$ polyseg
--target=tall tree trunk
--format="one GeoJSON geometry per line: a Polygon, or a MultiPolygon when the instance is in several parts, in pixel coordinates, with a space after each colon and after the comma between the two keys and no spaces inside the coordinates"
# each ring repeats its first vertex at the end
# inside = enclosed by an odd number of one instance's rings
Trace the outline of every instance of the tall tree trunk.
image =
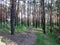
{"type": "Polygon", "coordinates": [[[59,25],[58,32],[58,39],[60,39],[60,12],[59,10],[58,19],[58,27],[59,25]]]}
{"type": "Polygon", "coordinates": [[[57,11],[57,27],[59,25],[58,22],[59,21],[58,18],[59,14],[58,13],[58,8],[57,11]]]}
{"type": "Polygon", "coordinates": [[[52,0],[51,1],[51,6],[50,11],[51,9],[50,20],[50,32],[52,33],[53,28],[52,25],[53,27],[52,18],[52,0]]]}
{"type": "Polygon", "coordinates": [[[34,0],[33,3],[34,3],[34,7],[33,18],[33,26],[37,28],[37,17],[36,8],[37,10],[36,5],[36,1],[34,0]]]}
{"type": "Polygon", "coordinates": [[[46,33],[45,28],[45,13],[44,4],[44,0],[41,0],[41,10],[42,18],[41,16],[42,20],[42,25],[43,33],[45,34],[46,33]]]}
{"type": "Polygon", "coordinates": [[[14,5],[15,1],[16,0],[11,0],[11,35],[14,35],[14,22],[15,10],[15,3],[14,5]]]}
{"type": "Polygon", "coordinates": [[[0,15],[1,25],[1,29],[2,27],[2,3],[1,5],[0,9],[1,7],[0,11],[0,15]]]}
{"type": "Polygon", "coordinates": [[[27,24],[29,28],[29,17],[30,13],[29,6],[29,1],[28,3],[28,9],[27,13],[28,11],[27,20],[27,24]]]}
{"type": "Polygon", "coordinates": [[[19,7],[19,0],[18,0],[18,4],[16,1],[15,4],[15,13],[16,11],[15,16],[15,26],[16,26],[20,25],[18,23],[19,17],[18,19],[19,7]],[[16,5],[16,3],[17,3],[17,4],[16,5]],[[16,10],[16,8],[17,8],[17,9],[16,10]]]}

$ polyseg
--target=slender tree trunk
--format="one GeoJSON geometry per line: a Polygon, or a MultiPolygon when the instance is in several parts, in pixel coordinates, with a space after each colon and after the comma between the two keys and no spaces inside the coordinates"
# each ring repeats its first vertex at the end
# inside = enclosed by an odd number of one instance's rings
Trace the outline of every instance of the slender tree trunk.
{"type": "Polygon", "coordinates": [[[58,21],[58,14],[59,16],[58,12],[58,8],[57,10],[57,27],[59,25],[58,23],[59,19],[58,21]]]}
{"type": "Polygon", "coordinates": [[[33,17],[33,27],[34,27],[38,26],[36,24],[36,1],[35,0],[33,1],[34,5],[33,17]]]}
{"type": "Polygon", "coordinates": [[[29,1],[28,4],[28,11],[27,20],[27,24],[29,28],[29,14],[30,16],[29,12],[30,14],[29,10],[30,12],[29,7],[29,1]]]}
{"type": "Polygon", "coordinates": [[[33,1],[34,5],[33,17],[33,28],[35,25],[35,0],[33,1]]]}
{"type": "Polygon", "coordinates": [[[60,12],[59,10],[58,19],[58,27],[59,25],[58,32],[58,38],[60,41],[60,12]]]}
{"type": "Polygon", "coordinates": [[[18,23],[19,17],[18,19],[19,7],[19,0],[18,0],[18,4],[16,1],[15,4],[15,13],[16,11],[15,16],[15,26],[16,26],[20,25],[18,23]],[[17,4],[16,5],[16,3],[17,3],[17,4]],[[16,8],[17,8],[17,9],[16,10],[16,8]]]}
{"type": "Polygon", "coordinates": [[[52,34],[53,27],[52,16],[52,0],[51,1],[51,6],[50,10],[51,8],[50,20],[50,31],[52,34]]]}
{"type": "Polygon", "coordinates": [[[0,14],[1,12],[0,16],[1,14],[1,20],[0,18],[1,22],[1,29],[2,27],[2,3],[1,5],[1,9],[0,14]]]}
{"type": "Polygon", "coordinates": [[[42,25],[43,33],[46,33],[45,28],[45,13],[44,4],[44,0],[41,0],[41,9],[42,13],[41,11],[42,17],[41,16],[42,20],[42,25]]]}

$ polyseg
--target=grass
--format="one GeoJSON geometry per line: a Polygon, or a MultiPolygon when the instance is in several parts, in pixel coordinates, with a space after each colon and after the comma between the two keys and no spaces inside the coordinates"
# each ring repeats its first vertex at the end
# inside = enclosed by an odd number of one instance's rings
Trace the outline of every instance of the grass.
{"type": "Polygon", "coordinates": [[[57,26],[55,24],[53,28],[54,29],[52,34],[50,33],[49,28],[49,24],[47,24],[46,26],[47,30],[46,28],[46,34],[40,33],[42,32],[37,32],[35,33],[37,37],[37,40],[36,38],[37,45],[60,45],[60,40],[57,39],[57,34],[58,36],[57,31],[57,26]]]}
{"type": "Polygon", "coordinates": [[[38,45],[60,45],[59,42],[58,44],[56,38],[52,35],[51,34],[47,35],[49,34],[45,34],[37,32],[36,31],[37,38],[37,42],[36,40],[37,44],[38,45]]]}
{"type": "Polygon", "coordinates": [[[15,28],[15,32],[17,32],[26,31],[27,29],[27,27],[25,26],[19,26],[15,28]]]}

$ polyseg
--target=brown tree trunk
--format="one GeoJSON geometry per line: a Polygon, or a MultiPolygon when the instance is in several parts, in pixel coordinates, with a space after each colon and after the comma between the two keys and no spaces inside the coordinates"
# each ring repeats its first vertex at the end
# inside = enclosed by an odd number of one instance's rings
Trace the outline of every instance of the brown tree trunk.
{"type": "Polygon", "coordinates": [[[52,0],[51,1],[51,5],[50,12],[51,10],[50,17],[50,31],[52,34],[53,27],[52,16],[52,0]]]}
{"type": "Polygon", "coordinates": [[[41,16],[42,20],[42,27],[43,33],[47,33],[45,31],[45,13],[44,4],[44,0],[41,0],[41,10],[42,18],[41,16]]]}

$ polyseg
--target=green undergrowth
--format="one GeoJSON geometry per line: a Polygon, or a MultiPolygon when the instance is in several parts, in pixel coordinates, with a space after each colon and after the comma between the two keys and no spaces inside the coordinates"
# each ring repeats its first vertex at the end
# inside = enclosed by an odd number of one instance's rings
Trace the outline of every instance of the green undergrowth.
{"type": "Polygon", "coordinates": [[[15,32],[17,32],[26,31],[27,29],[27,27],[25,26],[19,26],[15,28],[15,32]]]}
{"type": "Polygon", "coordinates": [[[39,32],[36,32],[37,40],[36,38],[37,45],[60,45],[57,40],[57,38],[55,34],[48,33],[44,34],[39,32]]]}
{"type": "Polygon", "coordinates": [[[60,40],[57,39],[58,33],[57,32],[58,26],[57,25],[53,25],[53,33],[50,33],[50,28],[49,30],[50,24],[47,24],[46,27],[46,34],[44,34],[40,32],[35,32],[35,33],[37,37],[36,42],[38,43],[35,45],[60,45],[60,40]]]}

